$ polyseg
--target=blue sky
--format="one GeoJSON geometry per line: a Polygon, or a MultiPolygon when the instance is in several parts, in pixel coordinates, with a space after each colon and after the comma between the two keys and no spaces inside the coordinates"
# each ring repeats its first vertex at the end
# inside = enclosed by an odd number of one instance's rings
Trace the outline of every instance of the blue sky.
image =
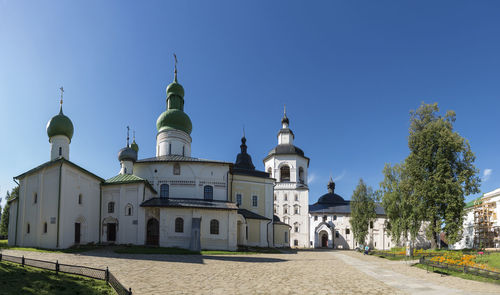
{"type": "Polygon", "coordinates": [[[58,112],[59,86],[65,87],[64,110],[75,126],[70,155],[71,160],[107,179],[119,173],[117,153],[125,144],[127,124],[136,131],[140,159],[155,155],[156,118],[165,110],[165,88],[173,79],[173,52],[179,57],[179,81],[186,89],[185,108],[193,123],[192,152],[194,157],[234,161],[239,148],[243,124],[246,130],[248,149],[257,168],[263,169],[262,159],[277,143],[276,137],[285,103],[296,143],[310,158],[310,204],[326,191],[326,184],[330,174],[337,180],[336,192],[349,199],[360,177],[376,189],[381,180],[384,164],[401,162],[408,154],[407,141],[410,110],[417,108],[421,102],[438,102],[442,112],[451,109],[457,112],[456,131],[469,140],[483,178],[482,193],[500,187],[499,120],[500,94],[500,3],[492,1],[230,1],[0,1],[0,197],[15,185],[11,178],[48,160],[50,148],[45,129],[48,120],[58,112]]]}

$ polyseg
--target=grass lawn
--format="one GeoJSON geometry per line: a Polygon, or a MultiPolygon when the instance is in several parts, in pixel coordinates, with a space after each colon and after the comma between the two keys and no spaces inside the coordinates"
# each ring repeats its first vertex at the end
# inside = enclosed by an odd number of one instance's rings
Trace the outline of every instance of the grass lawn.
{"type": "MultiPolygon", "coordinates": [[[[500,285],[500,281],[471,274],[461,272],[457,271],[442,269],[434,268],[434,273],[438,273],[444,275],[449,275],[465,279],[478,281],[483,282],[487,282],[496,284],[500,285]]],[[[415,267],[426,270],[432,271],[432,267],[421,264],[417,264],[413,266],[415,267]]]]}
{"type": "Polygon", "coordinates": [[[115,294],[115,292],[105,281],[101,281],[88,278],[64,274],[55,275],[55,272],[29,267],[21,267],[20,265],[7,262],[0,262],[0,294],[34,294],[38,295],[61,294],[75,295],[78,294],[98,294],[103,295],[110,294],[115,294]]]}
{"type": "Polygon", "coordinates": [[[3,249],[19,250],[26,251],[40,252],[51,253],[79,253],[101,248],[104,246],[94,245],[81,245],[66,249],[61,249],[55,250],[51,249],[35,248],[29,248],[14,246],[9,246],[7,240],[0,240],[0,250],[3,249]]]}
{"type": "Polygon", "coordinates": [[[496,253],[492,253],[488,255],[477,255],[476,259],[475,260],[477,263],[486,264],[489,266],[500,270],[500,252],[496,253]]]}
{"type": "Polygon", "coordinates": [[[200,252],[196,252],[185,249],[178,248],[172,247],[159,247],[137,246],[123,246],[125,247],[120,247],[114,250],[115,253],[124,254],[158,254],[181,255],[246,255],[251,254],[274,253],[281,253],[279,250],[271,248],[266,248],[250,247],[242,251],[230,251],[208,250],[203,250],[200,252]]]}

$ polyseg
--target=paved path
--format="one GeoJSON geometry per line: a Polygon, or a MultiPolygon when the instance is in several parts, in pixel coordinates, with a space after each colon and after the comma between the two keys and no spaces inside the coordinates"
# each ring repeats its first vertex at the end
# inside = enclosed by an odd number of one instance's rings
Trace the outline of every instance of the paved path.
{"type": "Polygon", "coordinates": [[[81,265],[102,268],[108,266],[110,270],[125,286],[133,289],[134,294],[318,294],[406,294],[410,293],[431,294],[438,291],[442,294],[452,293],[457,294],[500,294],[500,286],[483,283],[467,281],[461,279],[445,277],[444,286],[439,283],[440,275],[427,273],[423,270],[412,268],[399,262],[394,262],[379,258],[364,256],[354,252],[344,251],[300,251],[295,254],[272,254],[211,256],[189,255],[146,255],[116,254],[109,250],[101,250],[78,254],[46,253],[11,250],[3,250],[4,254],[18,256],[24,255],[30,258],[53,261],[57,260],[61,263],[81,265]]]}

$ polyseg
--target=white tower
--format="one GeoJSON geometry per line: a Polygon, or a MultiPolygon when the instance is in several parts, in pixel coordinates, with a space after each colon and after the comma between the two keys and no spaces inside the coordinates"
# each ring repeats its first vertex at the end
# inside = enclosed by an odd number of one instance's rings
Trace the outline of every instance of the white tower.
{"type": "Polygon", "coordinates": [[[51,118],[47,124],[47,133],[51,147],[51,160],[54,160],[60,157],[62,157],[69,160],[69,153],[70,143],[74,132],[74,128],[72,123],[69,117],[65,116],[62,109],[63,99],[63,94],[64,90],[62,86],[60,89],[61,91],[60,110],[59,114],[51,118]]]}
{"type": "Polygon", "coordinates": [[[292,131],[289,127],[289,120],[286,115],[286,109],[284,115],[281,121],[282,127],[278,133],[278,145],[270,151],[268,155],[263,161],[267,172],[276,180],[274,190],[274,212],[281,220],[291,226],[290,247],[310,248],[309,235],[309,227],[308,208],[309,204],[308,197],[309,190],[307,184],[307,172],[309,164],[309,158],[305,157],[304,152],[299,148],[293,145],[294,135],[292,131]]]}

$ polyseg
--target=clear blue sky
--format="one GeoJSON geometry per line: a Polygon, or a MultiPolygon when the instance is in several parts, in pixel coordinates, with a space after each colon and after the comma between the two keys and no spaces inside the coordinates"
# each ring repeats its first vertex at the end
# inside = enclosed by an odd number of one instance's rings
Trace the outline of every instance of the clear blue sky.
{"type": "Polygon", "coordinates": [[[135,130],[141,158],[155,156],[156,117],[165,109],[165,88],[173,79],[173,52],[177,53],[179,60],[179,82],[186,88],[185,109],[193,123],[193,157],[233,161],[237,155],[244,124],[251,154],[257,168],[263,169],[262,159],[277,143],[276,137],[285,104],[297,145],[310,157],[310,204],[326,191],[326,183],[331,173],[336,180],[338,193],[349,199],[360,177],[376,189],[381,180],[384,164],[400,162],[408,155],[407,140],[410,110],[418,107],[421,102],[438,102],[443,112],[451,108],[457,112],[456,130],[469,141],[477,157],[476,164],[483,178],[482,193],[500,187],[499,119],[500,99],[500,2],[491,1],[245,1],[79,1],[0,1],[0,197],[14,186],[13,177],[49,160],[49,144],[45,129],[47,121],[58,112],[59,86],[65,87],[64,110],[75,126],[70,155],[71,160],[107,179],[119,173],[117,151],[125,145],[126,125],[135,130]]]}

